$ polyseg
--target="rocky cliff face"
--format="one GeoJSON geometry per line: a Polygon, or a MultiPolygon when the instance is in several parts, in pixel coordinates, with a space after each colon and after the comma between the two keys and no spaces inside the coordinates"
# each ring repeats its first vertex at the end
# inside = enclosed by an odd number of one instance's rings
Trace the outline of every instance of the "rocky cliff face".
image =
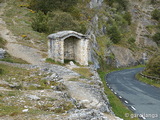
{"type": "MultiPolygon", "coordinates": [[[[105,24],[109,21],[112,21],[112,18],[116,18],[114,17],[119,15],[117,14],[121,14],[123,15],[126,11],[122,11],[119,13],[116,12],[116,8],[108,6],[103,0],[99,1],[93,0],[91,0],[90,4],[90,8],[96,10],[95,14],[90,23],[90,26],[87,33],[89,34],[92,40],[91,45],[94,50],[91,50],[91,54],[92,56],[90,60],[95,64],[96,68],[99,67],[97,62],[99,58],[99,56],[96,51],[103,52],[103,55],[101,56],[106,63],[108,64],[112,64],[112,66],[119,67],[129,66],[141,63],[142,59],[142,55],[143,53],[147,53],[147,57],[149,58],[151,57],[153,52],[158,49],[158,47],[156,43],[152,40],[151,36],[155,33],[155,29],[148,29],[152,26],[157,25],[156,21],[152,19],[151,14],[154,9],[159,6],[157,6],[152,4],[150,0],[144,0],[138,1],[140,0],[134,0],[136,1],[129,0],[128,6],[128,10],[126,10],[131,13],[132,18],[131,25],[127,27],[123,26],[124,29],[128,29],[125,31],[130,31],[130,35],[128,36],[133,36],[135,39],[135,43],[129,43],[134,45],[129,45],[123,46],[128,42],[126,41],[122,41],[124,42],[117,45],[113,45],[112,43],[108,45],[106,45],[105,50],[101,51],[100,50],[102,47],[102,45],[98,43],[101,42],[106,43],[102,41],[104,41],[109,38],[108,37],[107,29],[110,26],[105,24]],[[95,38],[100,38],[98,37],[104,38],[102,37],[107,36],[105,40],[103,39],[98,40],[95,38]]],[[[129,39],[128,38],[127,34],[125,39],[129,39]]]]}

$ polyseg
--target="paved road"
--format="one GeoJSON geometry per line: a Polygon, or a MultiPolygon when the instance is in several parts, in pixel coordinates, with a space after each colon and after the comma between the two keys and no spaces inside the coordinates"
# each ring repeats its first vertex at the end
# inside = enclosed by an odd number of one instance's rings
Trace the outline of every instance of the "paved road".
{"type": "MultiPolygon", "coordinates": [[[[144,69],[142,68],[138,68],[134,69],[131,69],[113,72],[107,75],[106,78],[107,84],[111,89],[124,103],[127,106],[133,111],[134,111],[135,115],[139,113],[141,117],[142,115],[142,119],[151,120],[160,120],[160,88],[157,88],[146,84],[138,81],[135,77],[136,76],[134,75],[144,69]]],[[[134,115],[128,115],[126,112],[126,117],[131,117],[134,115]]]]}

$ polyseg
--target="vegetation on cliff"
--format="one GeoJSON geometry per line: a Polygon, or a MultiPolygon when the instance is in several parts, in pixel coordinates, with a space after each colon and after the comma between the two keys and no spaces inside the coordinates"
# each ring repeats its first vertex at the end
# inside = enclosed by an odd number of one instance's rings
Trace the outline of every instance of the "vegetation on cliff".
{"type": "Polygon", "coordinates": [[[147,65],[145,70],[145,74],[150,75],[148,76],[159,77],[160,79],[160,54],[159,53],[157,54],[154,56],[153,56],[152,60],[151,58],[147,65]]]}

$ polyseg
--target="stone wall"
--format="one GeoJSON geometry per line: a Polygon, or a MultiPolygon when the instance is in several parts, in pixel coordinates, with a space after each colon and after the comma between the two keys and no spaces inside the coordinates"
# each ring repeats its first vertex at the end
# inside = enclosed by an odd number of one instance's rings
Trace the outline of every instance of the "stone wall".
{"type": "Polygon", "coordinates": [[[65,59],[70,60],[74,60],[80,64],[81,65],[88,65],[89,46],[89,39],[87,37],[80,33],[78,33],[74,31],[62,31],[57,33],[49,35],[48,37],[50,40],[48,42],[48,56],[56,61],[63,63],[65,59]]]}

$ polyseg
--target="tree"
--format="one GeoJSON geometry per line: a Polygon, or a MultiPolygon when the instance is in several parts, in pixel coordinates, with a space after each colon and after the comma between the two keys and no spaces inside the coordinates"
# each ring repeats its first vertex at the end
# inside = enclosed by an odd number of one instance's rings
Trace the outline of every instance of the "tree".
{"type": "Polygon", "coordinates": [[[147,75],[160,77],[160,54],[155,54],[157,55],[153,56],[153,58],[151,58],[146,67],[145,72],[147,75]]]}
{"type": "Polygon", "coordinates": [[[108,33],[110,38],[114,44],[116,44],[121,40],[121,36],[119,31],[117,27],[115,26],[113,26],[109,28],[108,33]]]}
{"type": "Polygon", "coordinates": [[[59,10],[67,12],[71,11],[73,6],[77,4],[78,0],[30,0],[30,8],[34,10],[39,11],[39,10],[45,13],[45,14],[50,11],[52,11],[59,10]]]}
{"type": "Polygon", "coordinates": [[[160,10],[156,9],[152,12],[152,18],[158,21],[160,21],[160,10]]]}
{"type": "Polygon", "coordinates": [[[38,11],[40,12],[36,13],[36,15],[32,20],[32,24],[31,25],[33,29],[34,30],[40,32],[47,32],[48,30],[48,24],[47,26],[48,20],[48,16],[43,13],[44,12],[38,11]]]}
{"type": "Polygon", "coordinates": [[[132,17],[131,13],[130,12],[126,12],[123,16],[123,17],[128,23],[128,25],[131,25],[132,17]]]}
{"type": "Polygon", "coordinates": [[[160,32],[157,33],[152,36],[154,37],[152,37],[155,42],[160,45],[160,32]]]}
{"type": "Polygon", "coordinates": [[[48,23],[49,33],[51,33],[64,30],[74,30],[78,32],[79,32],[80,28],[81,30],[79,23],[75,20],[74,19],[69,13],[60,11],[58,13],[58,11],[56,12],[52,12],[48,14],[50,19],[49,19],[48,23]]]}

